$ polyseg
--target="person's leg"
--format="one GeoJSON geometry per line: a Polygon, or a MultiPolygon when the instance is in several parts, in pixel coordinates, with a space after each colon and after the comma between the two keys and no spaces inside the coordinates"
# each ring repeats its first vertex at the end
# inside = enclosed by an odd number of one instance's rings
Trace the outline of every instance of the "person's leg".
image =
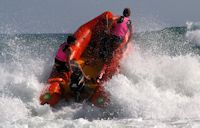
{"type": "Polygon", "coordinates": [[[100,57],[105,60],[108,56],[110,49],[110,38],[111,37],[107,36],[101,40],[100,47],[100,57]]]}
{"type": "Polygon", "coordinates": [[[81,95],[79,91],[76,91],[74,92],[75,96],[75,102],[80,102],[81,100],[81,95]]]}

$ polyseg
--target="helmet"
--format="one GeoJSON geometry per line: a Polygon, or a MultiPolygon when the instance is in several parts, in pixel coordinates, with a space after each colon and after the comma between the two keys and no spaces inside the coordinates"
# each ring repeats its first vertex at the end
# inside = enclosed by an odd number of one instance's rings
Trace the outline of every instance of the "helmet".
{"type": "Polygon", "coordinates": [[[123,16],[128,17],[130,16],[131,12],[130,8],[125,8],[123,12],[123,16]]]}
{"type": "Polygon", "coordinates": [[[69,35],[67,39],[67,43],[69,44],[73,44],[71,43],[75,42],[76,38],[72,35],[69,35]]]}

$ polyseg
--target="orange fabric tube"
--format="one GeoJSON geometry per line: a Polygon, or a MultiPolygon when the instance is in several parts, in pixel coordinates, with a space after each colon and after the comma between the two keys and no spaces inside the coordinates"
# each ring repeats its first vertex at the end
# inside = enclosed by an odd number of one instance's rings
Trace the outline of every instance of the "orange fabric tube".
{"type": "Polygon", "coordinates": [[[107,28],[107,22],[110,18],[111,20],[113,16],[111,12],[107,11],[95,18],[83,25],[74,33],[74,35],[76,38],[77,39],[75,45],[72,46],[73,51],[71,56],[70,59],[74,59],[78,60],[90,42],[92,37],[94,34],[98,34],[99,33],[94,33],[95,28],[101,28],[103,32],[103,30],[106,26],[107,28]],[[104,24],[99,24],[97,23],[101,22],[103,21],[106,23],[104,24]]]}

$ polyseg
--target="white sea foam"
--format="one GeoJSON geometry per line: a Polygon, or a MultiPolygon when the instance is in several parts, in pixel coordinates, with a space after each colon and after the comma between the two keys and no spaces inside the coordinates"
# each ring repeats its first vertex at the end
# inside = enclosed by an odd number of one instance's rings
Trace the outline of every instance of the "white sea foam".
{"type": "Polygon", "coordinates": [[[199,88],[200,83],[199,79],[200,75],[200,66],[199,57],[190,55],[173,57],[162,55],[157,56],[149,54],[141,54],[137,48],[132,54],[125,58],[122,62],[122,70],[121,74],[114,76],[112,80],[108,83],[108,87],[111,93],[114,100],[121,106],[122,112],[125,116],[137,118],[141,117],[145,119],[162,119],[166,120],[194,118],[199,118],[200,110],[199,112],[200,103],[197,99],[199,98],[200,86],[199,88]]]}
{"type": "Polygon", "coordinates": [[[51,66],[46,64],[49,56],[54,49],[50,51],[45,51],[37,56],[36,51],[41,46],[33,43],[37,42],[32,42],[36,48],[29,48],[31,44],[19,43],[24,41],[19,38],[15,38],[5,43],[6,47],[1,52],[4,59],[9,59],[0,62],[0,76],[1,80],[0,89],[0,113],[1,117],[0,122],[1,127],[6,128],[14,128],[18,127],[23,128],[50,127],[48,128],[61,127],[77,128],[84,127],[98,128],[113,127],[125,127],[148,128],[171,128],[185,126],[199,127],[200,111],[200,104],[199,100],[200,96],[200,80],[199,82],[200,74],[200,59],[198,55],[192,55],[188,54],[184,55],[172,56],[161,54],[157,55],[150,52],[146,53],[140,49],[139,44],[135,45],[133,50],[128,55],[122,59],[120,73],[116,75],[107,83],[106,88],[111,93],[111,104],[107,109],[96,108],[87,104],[67,103],[63,101],[56,107],[52,108],[47,105],[43,106],[39,105],[38,97],[46,79],[46,75],[48,76],[51,66]]]}
{"type": "Polygon", "coordinates": [[[186,36],[191,42],[192,43],[197,44],[195,45],[200,46],[200,23],[199,22],[195,23],[191,22],[188,22],[187,25],[188,30],[186,34],[186,36]]]}

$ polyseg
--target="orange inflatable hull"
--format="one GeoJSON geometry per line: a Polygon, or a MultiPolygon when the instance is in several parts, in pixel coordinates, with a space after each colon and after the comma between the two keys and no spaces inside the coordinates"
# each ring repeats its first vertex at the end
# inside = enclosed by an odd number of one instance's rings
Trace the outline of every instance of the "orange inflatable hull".
{"type": "MultiPolygon", "coordinates": [[[[113,57],[109,61],[105,63],[102,59],[98,57],[99,49],[101,41],[101,37],[105,36],[104,30],[108,29],[110,24],[109,22],[113,17],[112,13],[107,11],[78,28],[74,35],[77,39],[75,45],[71,46],[73,50],[72,54],[71,54],[70,58],[76,60],[81,66],[85,74],[94,80],[87,83],[86,84],[92,89],[91,93],[83,93],[82,97],[89,100],[93,105],[101,107],[109,103],[109,94],[104,89],[104,85],[105,81],[109,80],[116,72],[119,65],[119,62],[123,55],[124,50],[127,44],[128,37],[130,36],[130,33],[127,33],[126,37],[121,44],[115,51],[113,57]],[[104,72],[103,76],[100,82],[97,82],[96,79],[101,72],[104,72]]],[[[70,89],[69,84],[70,73],[60,73],[56,72],[54,67],[52,73],[48,79],[47,86],[43,90],[40,96],[40,102],[43,106],[43,104],[48,104],[52,106],[56,105],[60,100],[61,98],[65,98],[67,100],[73,98],[74,94],[70,89]]]]}

